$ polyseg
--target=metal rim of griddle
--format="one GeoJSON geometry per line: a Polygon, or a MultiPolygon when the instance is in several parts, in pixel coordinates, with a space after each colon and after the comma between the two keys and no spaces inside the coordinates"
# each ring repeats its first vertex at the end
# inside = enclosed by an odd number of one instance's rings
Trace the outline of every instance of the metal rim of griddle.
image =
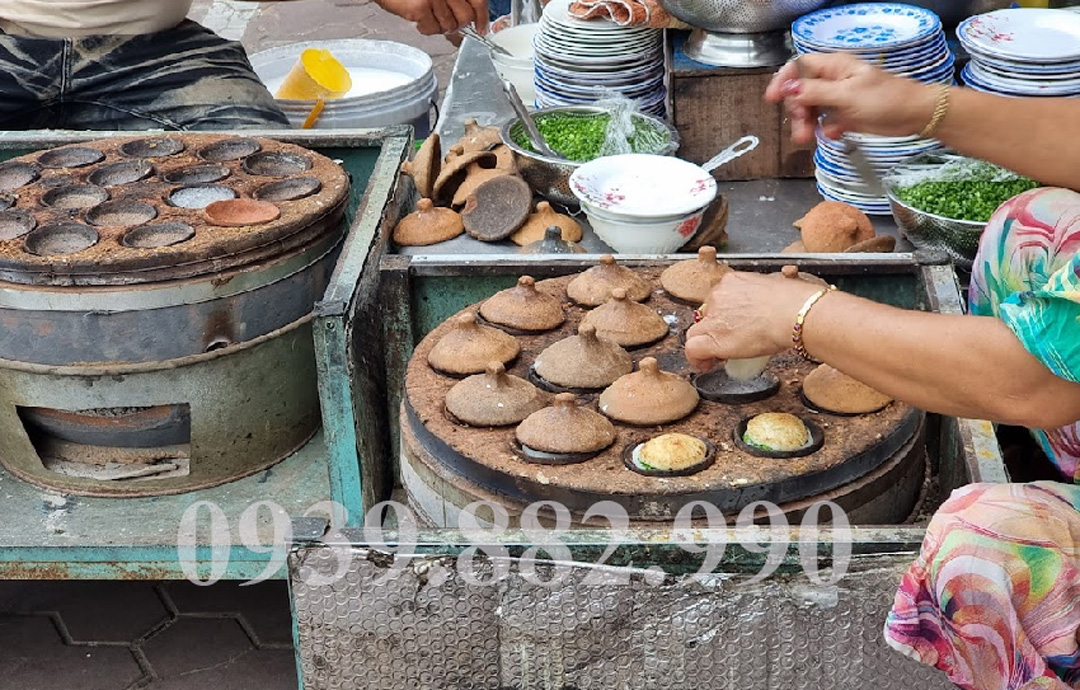
{"type": "Polygon", "coordinates": [[[676,514],[681,506],[691,501],[700,500],[715,504],[723,513],[736,512],[754,501],[767,501],[782,504],[822,494],[863,477],[890,459],[919,431],[925,413],[912,407],[895,428],[869,448],[850,457],[841,465],[780,481],[727,489],[718,488],[673,495],[652,494],[646,495],[615,494],[573,489],[539,481],[533,478],[508,475],[455,451],[449,444],[428,430],[406,396],[402,403],[409,428],[419,444],[435,459],[454,473],[493,492],[526,503],[542,500],[553,500],[564,504],[573,512],[584,513],[597,502],[611,500],[621,504],[632,515],[654,514],[660,505],[676,514]]]}
{"type": "Polygon", "coordinates": [[[722,367],[711,372],[694,376],[691,381],[700,395],[707,400],[720,403],[734,405],[748,404],[767,399],[777,394],[780,388],[779,378],[771,372],[765,371],[750,381],[743,382],[734,380],[729,377],[722,367]],[[707,387],[702,381],[714,378],[719,380],[719,390],[707,387]],[[725,391],[724,384],[730,384],[725,391]]]}

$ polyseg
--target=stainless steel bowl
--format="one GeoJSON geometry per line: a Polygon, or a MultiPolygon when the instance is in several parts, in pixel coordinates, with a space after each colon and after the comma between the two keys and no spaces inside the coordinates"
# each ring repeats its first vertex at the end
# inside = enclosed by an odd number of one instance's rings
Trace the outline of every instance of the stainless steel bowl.
{"type": "Polygon", "coordinates": [[[661,4],[667,12],[686,23],[707,31],[730,34],[761,33],[786,30],[796,18],[829,5],[830,0],[661,0],[661,4]]]}
{"type": "Polygon", "coordinates": [[[903,235],[917,248],[944,251],[952,258],[956,266],[965,270],[971,269],[986,223],[952,219],[921,211],[901,201],[895,193],[906,176],[922,172],[931,172],[953,161],[964,160],[963,156],[939,152],[922,154],[900,164],[894,168],[882,179],[893,215],[903,235]]]}
{"type": "MultiPolygon", "coordinates": [[[[515,153],[519,170],[522,176],[537,193],[550,201],[572,208],[578,208],[579,202],[569,188],[569,177],[582,163],[548,157],[525,149],[517,144],[515,137],[523,136],[524,128],[519,118],[513,118],[502,127],[500,132],[502,140],[515,153]]],[[[657,150],[638,152],[662,155],[673,155],[678,148],[679,140],[676,130],[666,122],[654,117],[638,113],[633,116],[666,135],[667,144],[657,150]]],[[[533,119],[538,121],[549,115],[567,113],[600,115],[609,112],[603,108],[588,106],[542,108],[533,113],[533,119]]]]}

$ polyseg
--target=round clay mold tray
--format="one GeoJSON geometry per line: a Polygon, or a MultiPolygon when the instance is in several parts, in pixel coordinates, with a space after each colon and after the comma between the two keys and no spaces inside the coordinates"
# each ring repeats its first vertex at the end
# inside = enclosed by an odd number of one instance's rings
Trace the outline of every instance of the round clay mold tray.
{"type": "Polygon", "coordinates": [[[182,243],[194,237],[195,231],[193,227],[181,222],[164,222],[139,226],[125,233],[121,241],[123,245],[131,248],[148,249],[171,246],[182,243]]]}
{"type": "Polygon", "coordinates": [[[256,140],[244,138],[234,138],[220,141],[210,145],[199,151],[199,157],[210,162],[225,162],[238,160],[259,152],[262,148],[260,143],[256,140]]]}
{"type": "Polygon", "coordinates": [[[162,158],[171,156],[181,153],[185,148],[184,143],[178,139],[169,137],[153,137],[128,141],[120,146],[120,152],[125,156],[132,158],[162,158]]]}
{"type": "Polygon", "coordinates": [[[799,416],[812,436],[810,442],[804,447],[791,451],[775,451],[762,449],[746,443],[743,439],[750,417],[742,419],[735,429],[733,435],[736,445],[745,452],[758,457],[774,459],[787,459],[808,456],[820,450],[824,444],[824,434],[820,426],[804,417],[799,416]]]}
{"type": "Polygon", "coordinates": [[[72,146],[48,151],[40,155],[37,160],[43,166],[47,168],[69,169],[83,167],[101,162],[105,157],[105,153],[95,148],[72,146]]]}
{"type": "Polygon", "coordinates": [[[75,184],[55,187],[41,196],[41,203],[46,206],[59,209],[80,209],[92,207],[109,200],[109,193],[103,188],[89,184],[75,184]]]}
{"type": "Polygon", "coordinates": [[[249,156],[244,159],[242,166],[245,172],[252,175],[271,177],[287,177],[305,172],[312,167],[312,162],[309,158],[294,154],[275,152],[261,152],[249,156]]]}
{"type": "Polygon", "coordinates": [[[30,232],[36,227],[37,223],[33,215],[27,212],[19,210],[9,210],[5,211],[0,211],[0,241],[6,241],[15,239],[24,235],[30,232]]]}
{"type": "Polygon", "coordinates": [[[230,177],[231,171],[227,166],[214,164],[202,164],[187,167],[167,173],[163,178],[167,182],[172,184],[193,185],[212,184],[230,177]]]}
{"type": "Polygon", "coordinates": [[[515,439],[511,443],[511,449],[518,458],[527,463],[540,465],[559,466],[583,463],[599,455],[604,449],[593,452],[557,454],[540,451],[524,445],[515,439]]]}
{"type": "Polygon", "coordinates": [[[248,199],[232,199],[215,202],[207,206],[204,211],[207,220],[215,226],[228,227],[242,227],[269,223],[280,217],[280,211],[273,203],[248,199]]]}
{"type": "Polygon", "coordinates": [[[30,232],[24,242],[27,251],[38,256],[47,256],[73,254],[89,248],[96,244],[100,239],[96,229],[79,223],[67,222],[42,226],[30,232]]]}
{"type": "Polygon", "coordinates": [[[0,190],[7,191],[13,191],[33,182],[39,178],[40,174],[40,168],[33,164],[22,162],[10,162],[0,166],[0,190]]]}
{"type": "Polygon", "coordinates": [[[105,202],[89,210],[86,215],[87,221],[92,225],[103,227],[125,227],[143,224],[153,220],[157,217],[157,210],[149,204],[138,201],[124,199],[105,202]]]}
{"type": "Polygon", "coordinates": [[[191,209],[203,209],[215,202],[229,200],[237,198],[237,193],[229,187],[220,185],[192,185],[180,188],[171,192],[168,198],[169,203],[175,207],[191,209]]]}
{"type": "Polygon", "coordinates": [[[266,184],[255,191],[253,197],[259,200],[277,202],[284,202],[298,200],[313,195],[320,191],[322,186],[320,181],[312,177],[296,177],[266,184]]]}
{"type": "Polygon", "coordinates": [[[91,173],[86,180],[90,183],[101,187],[125,185],[141,181],[151,176],[154,171],[153,165],[148,161],[144,160],[133,160],[114,163],[103,166],[91,173]]]}

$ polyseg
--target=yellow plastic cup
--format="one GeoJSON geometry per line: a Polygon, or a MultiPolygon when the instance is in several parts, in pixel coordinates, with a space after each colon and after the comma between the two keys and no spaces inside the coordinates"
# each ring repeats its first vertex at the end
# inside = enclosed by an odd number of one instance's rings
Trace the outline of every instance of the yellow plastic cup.
{"type": "Polygon", "coordinates": [[[339,99],[346,95],[352,87],[351,77],[347,69],[327,50],[310,48],[305,50],[290,71],[275,95],[275,98],[292,100],[339,99]]]}

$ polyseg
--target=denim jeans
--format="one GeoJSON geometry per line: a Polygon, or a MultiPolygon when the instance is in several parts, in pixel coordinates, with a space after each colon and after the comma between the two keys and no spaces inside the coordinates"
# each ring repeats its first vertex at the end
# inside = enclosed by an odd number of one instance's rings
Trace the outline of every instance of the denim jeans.
{"type": "Polygon", "coordinates": [[[137,130],[148,129],[193,130],[288,127],[288,121],[255,75],[241,45],[221,38],[194,22],[187,21],[168,31],[138,36],[97,36],[69,39],[30,38],[0,33],[0,129],[14,130],[52,128],[83,130],[137,130]]]}

